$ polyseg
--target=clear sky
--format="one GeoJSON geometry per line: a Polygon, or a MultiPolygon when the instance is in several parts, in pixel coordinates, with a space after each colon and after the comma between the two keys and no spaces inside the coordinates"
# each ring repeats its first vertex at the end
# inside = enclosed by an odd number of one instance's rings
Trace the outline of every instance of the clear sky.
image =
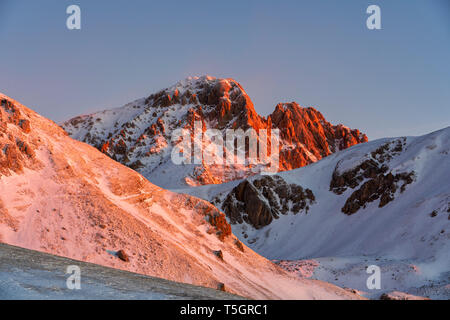
{"type": "Polygon", "coordinates": [[[231,0],[223,1],[200,0],[184,1],[130,1],[0,0],[0,91],[12,97],[56,122],[81,114],[119,106],[169,86],[186,77],[206,74],[218,77],[232,77],[241,83],[253,101],[258,112],[263,115],[270,114],[278,102],[298,101],[302,106],[314,106],[330,121],[361,129],[372,139],[389,136],[424,134],[450,125],[450,1],[444,0],[298,1],[231,0]],[[81,7],[82,29],[70,31],[66,27],[66,7],[74,3],[81,7]],[[366,8],[372,4],[380,5],[382,30],[368,30],[366,26],[366,8]]]}

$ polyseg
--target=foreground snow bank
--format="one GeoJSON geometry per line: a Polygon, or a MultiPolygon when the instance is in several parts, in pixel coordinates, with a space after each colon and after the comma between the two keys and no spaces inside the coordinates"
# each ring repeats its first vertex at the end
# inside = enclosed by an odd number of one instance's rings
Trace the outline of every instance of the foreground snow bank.
{"type": "Polygon", "coordinates": [[[142,275],[114,269],[30,250],[4,244],[0,244],[0,299],[142,299],[163,300],[172,299],[224,299],[231,300],[244,298],[209,288],[195,286],[142,275]],[[67,267],[74,264],[80,268],[81,290],[71,290],[67,288],[66,281],[70,274],[66,274],[67,267]]]}

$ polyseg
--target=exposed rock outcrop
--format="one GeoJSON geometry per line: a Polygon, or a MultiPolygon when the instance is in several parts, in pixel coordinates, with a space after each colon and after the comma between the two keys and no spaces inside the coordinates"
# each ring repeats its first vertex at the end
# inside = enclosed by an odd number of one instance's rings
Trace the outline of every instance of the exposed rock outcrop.
{"type": "Polygon", "coordinates": [[[270,224],[273,219],[277,219],[280,214],[296,213],[303,212],[307,213],[310,205],[314,202],[315,198],[311,190],[302,188],[301,186],[293,184],[288,184],[281,178],[277,176],[267,176],[256,180],[249,179],[242,182],[231,191],[226,197],[222,205],[223,210],[230,220],[231,224],[239,224],[245,222],[258,229],[270,224]]]}
{"type": "Polygon", "coordinates": [[[222,251],[220,250],[216,250],[218,251],[213,251],[213,253],[218,259],[222,261],[224,260],[222,251]]]}
{"type": "Polygon", "coordinates": [[[116,254],[119,259],[125,262],[129,262],[129,258],[127,254],[126,254],[124,250],[119,250],[116,254]]]}
{"type": "Polygon", "coordinates": [[[281,150],[280,159],[280,166],[282,170],[289,170],[304,166],[312,162],[316,161],[337,151],[342,150],[359,143],[368,142],[367,136],[363,134],[357,129],[351,129],[342,125],[333,125],[326,121],[322,114],[312,107],[307,108],[303,108],[293,101],[292,103],[277,104],[275,111],[270,116],[272,127],[280,129],[281,137],[285,143],[285,147],[281,150]]]}
{"type": "Polygon", "coordinates": [[[398,187],[398,183],[402,181],[401,190],[405,189],[406,185],[412,183],[414,174],[412,171],[408,173],[401,173],[393,175],[392,173],[385,174],[380,174],[361,185],[361,187],[352,193],[350,197],[346,201],[344,207],[342,208],[342,212],[350,215],[356,212],[361,208],[366,206],[367,203],[380,199],[378,206],[381,208],[393,200],[398,187]]]}
{"type": "Polygon", "coordinates": [[[349,188],[356,189],[347,199],[345,204],[340,211],[349,215],[356,213],[361,208],[365,208],[367,204],[376,200],[380,199],[379,206],[381,208],[394,199],[396,192],[400,186],[400,192],[404,192],[407,185],[412,183],[414,179],[414,172],[401,172],[396,174],[389,172],[389,167],[387,164],[392,158],[401,153],[406,138],[403,138],[383,145],[366,156],[369,157],[356,166],[343,172],[339,172],[339,162],[332,175],[330,186],[330,190],[338,195],[342,194],[349,188]]]}
{"type": "Polygon", "coordinates": [[[21,112],[19,107],[17,106],[17,102],[2,95],[0,95],[0,174],[9,175],[13,172],[17,173],[21,173],[24,167],[36,167],[40,163],[35,157],[35,151],[33,150],[38,145],[39,141],[29,139],[28,134],[31,130],[31,124],[27,116],[21,112]],[[15,131],[15,136],[10,133],[15,131]],[[9,124],[13,127],[8,128],[9,124]]]}
{"type": "Polygon", "coordinates": [[[430,300],[429,298],[425,297],[418,296],[402,292],[397,291],[393,291],[391,292],[382,294],[379,299],[382,300],[430,300]]]}

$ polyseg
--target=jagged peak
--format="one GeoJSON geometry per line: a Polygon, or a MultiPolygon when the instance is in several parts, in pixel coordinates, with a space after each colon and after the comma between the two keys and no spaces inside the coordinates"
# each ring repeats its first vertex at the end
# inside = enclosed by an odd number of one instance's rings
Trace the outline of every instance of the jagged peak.
{"type": "Polygon", "coordinates": [[[218,86],[232,88],[236,88],[243,94],[248,95],[238,81],[232,78],[218,78],[213,76],[207,75],[202,76],[190,76],[184,79],[179,81],[173,85],[158,91],[158,92],[165,92],[169,94],[172,94],[178,91],[178,94],[182,95],[188,90],[195,94],[198,91],[204,90],[206,88],[213,88],[214,86],[218,86]]]}
{"type": "MultiPolygon", "coordinates": [[[[306,165],[332,153],[358,143],[368,141],[364,135],[342,126],[334,126],[325,120],[324,116],[313,107],[302,107],[296,102],[279,103],[272,114],[265,119],[257,113],[251,100],[239,83],[231,78],[218,78],[206,75],[198,77],[189,77],[134,103],[127,104],[120,110],[111,110],[92,115],[86,118],[79,117],[68,121],[62,125],[72,137],[95,146],[115,159],[135,169],[152,179],[155,171],[169,165],[167,155],[172,147],[171,135],[177,128],[194,129],[196,121],[201,121],[204,128],[223,130],[232,129],[254,129],[258,131],[262,129],[279,129],[281,142],[280,149],[280,170],[287,170],[306,165]]],[[[253,173],[253,169],[248,167],[223,176],[221,182],[227,181],[238,176],[242,177],[253,173]]],[[[205,176],[215,176],[207,168],[202,168],[205,176]]],[[[204,183],[217,183],[213,178],[204,183]]]]}
{"type": "Polygon", "coordinates": [[[325,119],[321,112],[320,112],[315,108],[311,106],[307,107],[303,107],[298,103],[294,101],[292,102],[288,102],[278,103],[275,108],[274,112],[269,116],[273,116],[274,114],[281,113],[297,113],[303,115],[307,114],[311,117],[319,118],[317,119],[320,120],[325,120],[325,119]]]}

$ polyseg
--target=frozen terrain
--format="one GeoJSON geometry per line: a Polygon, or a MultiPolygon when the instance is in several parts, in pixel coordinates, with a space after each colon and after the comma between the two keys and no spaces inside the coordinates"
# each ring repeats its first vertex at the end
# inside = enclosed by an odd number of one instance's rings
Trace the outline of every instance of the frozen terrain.
{"type": "MultiPolygon", "coordinates": [[[[372,299],[379,299],[384,294],[395,292],[409,293],[415,297],[424,297],[434,299],[450,299],[450,271],[446,271],[445,267],[437,268],[426,263],[416,263],[414,259],[408,260],[399,260],[368,256],[352,257],[339,257],[317,258],[309,260],[296,260],[276,261],[280,266],[302,278],[318,279],[335,284],[341,287],[350,288],[362,295],[372,299]],[[381,272],[381,289],[368,289],[366,285],[366,281],[371,274],[367,274],[367,268],[372,265],[380,266],[381,272]]],[[[410,300],[413,297],[403,297],[410,300]]]]}
{"type": "Polygon", "coordinates": [[[223,290],[249,298],[268,299],[351,299],[360,297],[333,285],[319,281],[298,279],[244,245],[233,235],[223,213],[206,201],[191,196],[174,193],[157,187],[133,170],[118,163],[87,144],[72,139],[60,127],[10,98],[0,94],[0,242],[87,262],[170,280],[223,290]]]}
{"type": "MultiPolygon", "coordinates": [[[[212,202],[226,213],[232,225],[232,230],[241,241],[265,257],[278,260],[295,260],[314,259],[319,266],[307,272],[315,278],[364,291],[367,276],[364,272],[367,263],[380,264],[384,273],[383,277],[384,289],[397,289],[435,298],[449,298],[450,238],[450,127],[419,137],[386,138],[358,145],[336,153],[308,166],[285,172],[269,178],[258,176],[217,186],[206,186],[182,189],[176,191],[192,194],[212,202]],[[314,197],[303,196],[297,201],[291,191],[298,190],[299,185],[303,191],[310,190],[314,197]],[[301,201],[301,206],[293,207],[297,202],[301,201]]],[[[373,298],[384,290],[377,293],[366,293],[373,298]]]]}

